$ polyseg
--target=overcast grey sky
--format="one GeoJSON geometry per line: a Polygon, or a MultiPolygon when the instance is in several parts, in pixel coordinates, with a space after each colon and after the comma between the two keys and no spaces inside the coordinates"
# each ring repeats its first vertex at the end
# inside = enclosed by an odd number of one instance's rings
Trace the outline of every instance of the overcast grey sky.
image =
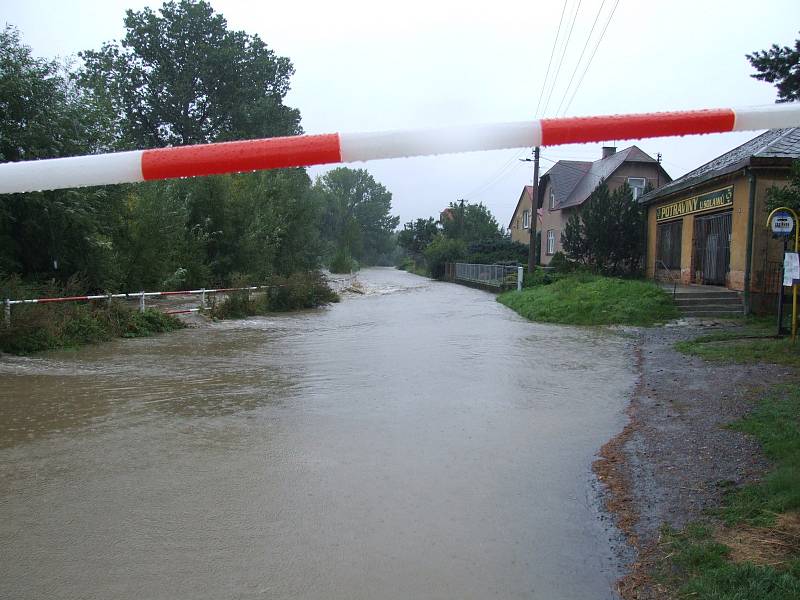
{"type": "MultiPolygon", "coordinates": [[[[287,103],[301,110],[305,132],[362,131],[519,120],[562,114],[616,4],[616,9],[566,115],[586,115],[773,103],[776,96],[773,86],[748,77],[752,71],[744,54],[773,44],[792,45],[800,28],[800,4],[797,0],[644,2],[633,0],[577,0],[564,0],[512,2],[356,1],[253,2],[234,0],[211,0],[212,5],[228,19],[229,27],[259,34],[276,52],[293,60],[296,71],[287,103]],[[544,96],[550,103],[536,111],[563,8],[564,18],[544,96]],[[585,44],[586,49],[568,93],[566,89],[585,44]]],[[[401,222],[432,215],[459,198],[485,202],[502,224],[507,225],[521,190],[532,178],[531,164],[517,161],[531,151],[510,150],[434,157],[378,161],[361,164],[393,193],[393,207],[401,222]]],[[[124,9],[162,4],[137,0],[0,0],[3,20],[20,28],[24,41],[41,57],[69,56],[123,35],[124,9]]],[[[666,170],[675,178],[754,136],[746,133],[649,140],[635,143],[652,155],[661,151],[666,170]]],[[[544,171],[560,158],[594,160],[600,156],[600,145],[576,145],[542,150],[544,171]]]]}

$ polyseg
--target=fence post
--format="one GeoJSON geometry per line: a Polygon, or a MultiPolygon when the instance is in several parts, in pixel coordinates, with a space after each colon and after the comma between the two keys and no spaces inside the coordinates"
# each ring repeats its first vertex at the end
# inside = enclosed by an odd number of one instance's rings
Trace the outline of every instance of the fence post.
{"type": "Polygon", "coordinates": [[[521,291],[522,289],[523,280],[524,274],[523,267],[518,265],[517,270],[517,291],[521,291]]]}
{"type": "Polygon", "coordinates": [[[202,288],[201,297],[201,303],[200,308],[205,308],[206,298],[206,291],[204,287],[202,288]]]}
{"type": "Polygon", "coordinates": [[[140,300],[139,307],[141,313],[145,312],[145,292],[141,290],[140,295],[140,300]]]}
{"type": "Polygon", "coordinates": [[[4,304],[4,318],[6,327],[11,327],[11,306],[10,299],[5,299],[4,304]]]}

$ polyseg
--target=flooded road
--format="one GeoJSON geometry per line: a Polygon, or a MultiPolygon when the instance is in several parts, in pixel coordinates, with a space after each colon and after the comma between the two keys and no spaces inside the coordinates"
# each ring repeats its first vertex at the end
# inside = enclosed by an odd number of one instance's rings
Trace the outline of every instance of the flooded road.
{"type": "Polygon", "coordinates": [[[425,279],[390,269],[369,269],[358,275],[367,293],[318,311],[218,323],[147,339],[121,340],[75,351],[0,359],[0,598],[306,598],[310,599],[491,598],[609,598],[618,567],[599,516],[591,466],[594,453],[624,424],[623,411],[635,376],[626,340],[611,333],[530,324],[481,291],[425,279]]]}

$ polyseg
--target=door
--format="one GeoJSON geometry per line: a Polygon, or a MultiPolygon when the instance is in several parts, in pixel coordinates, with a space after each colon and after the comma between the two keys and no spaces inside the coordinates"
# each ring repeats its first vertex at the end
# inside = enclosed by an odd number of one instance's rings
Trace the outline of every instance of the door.
{"type": "Polygon", "coordinates": [[[712,285],[725,285],[730,268],[730,247],[732,216],[731,211],[717,214],[695,218],[694,233],[694,248],[695,282],[712,285]]]}

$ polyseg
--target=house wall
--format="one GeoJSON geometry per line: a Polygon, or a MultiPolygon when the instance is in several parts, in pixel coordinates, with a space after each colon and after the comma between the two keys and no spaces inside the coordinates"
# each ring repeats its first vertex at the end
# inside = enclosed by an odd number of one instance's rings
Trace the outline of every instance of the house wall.
{"type": "MultiPolygon", "coordinates": [[[[697,216],[731,211],[730,265],[725,284],[731,290],[744,291],[746,275],[750,185],[749,175],[744,171],[717,178],[647,206],[647,245],[646,272],[648,277],[662,280],[679,275],[682,284],[701,283],[696,272],[700,265],[694,265],[694,221],[697,216]],[[733,185],[732,205],[722,209],[697,212],[673,219],[683,221],[682,234],[681,267],[679,272],[668,273],[656,268],[657,240],[657,224],[656,213],[658,208],[705,193],[733,185]]],[[[756,189],[753,230],[753,245],[750,260],[751,273],[750,282],[750,291],[764,295],[776,294],[776,272],[782,259],[782,246],[780,242],[772,239],[767,227],[766,195],[769,187],[787,185],[788,173],[774,172],[756,173],[756,189]]],[[[758,303],[767,302],[767,298],[759,298],[758,303]]]]}
{"type": "Polygon", "coordinates": [[[524,210],[531,210],[532,201],[529,194],[523,192],[523,194],[513,215],[509,225],[510,232],[512,241],[520,242],[526,244],[530,244],[530,229],[522,227],[523,221],[522,216],[524,210]]]}
{"type": "MultiPolygon", "coordinates": [[[[544,193],[543,219],[541,249],[542,264],[548,265],[553,255],[547,255],[547,231],[553,228],[556,232],[556,238],[555,251],[563,251],[561,236],[572,213],[580,210],[580,206],[551,210],[549,208],[550,184],[549,180],[544,193]]],[[[608,188],[612,191],[622,186],[629,177],[645,178],[648,184],[654,188],[659,187],[667,182],[656,163],[624,162],[606,181],[608,188]]]]}

